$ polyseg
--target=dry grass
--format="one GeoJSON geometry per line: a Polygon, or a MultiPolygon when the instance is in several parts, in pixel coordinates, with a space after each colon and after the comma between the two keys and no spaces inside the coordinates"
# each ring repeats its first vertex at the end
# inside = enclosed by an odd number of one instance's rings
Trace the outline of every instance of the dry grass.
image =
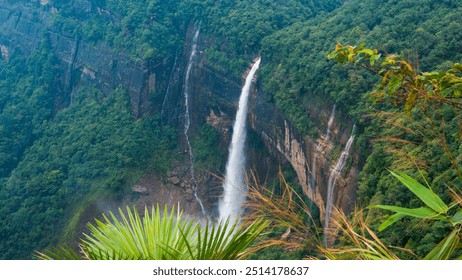
{"type": "Polygon", "coordinates": [[[266,247],[280,245],[287,251],[304,249],[311,253],[305,257],[309,259],[335,259],[346,260],[387,259],[394,260],[399,259],[392,250],[402,250],[414,256],[412,252],[406,249],[386,246],[368,225],[370,221],[364,211],[356,209],[353,213],[348,216],[338,209],[334,209],[328,236],[334,241],[340,241],[340,245],[329,247],[323,246],[323,229],[317,226],[311,214],[308,206],[303,200],[285,180],[280,172],[280,194],[255,183],[249,188],[247,205],[245,206],[250,210],[245,220],[250,221],[259,218],[270,220],[273,228],[290,228],[290,234],[262,240],[259,246],[266,247]]]}
{"type": "Polygon", "coordinates": [[[278,193],[256,183],[254,178],[254,184],[249,188],[246,208],[250,210],[244,220],[248,222],[260,218],[271,221],[272,228],[283,228],[290,229],[290,233],[288,232],[279,237],[265,240],[261,242],[261,245],[267,247],[275,245],[281,245],[288,251],[304,249],[311,250],[315,252],[318,245],[322,243],[322,235],[319,235],[320,230],[316,228],[316,224],[309,210],[309,208],[298,193],[287,183],[280,172],[280,183],[278,193]]]}

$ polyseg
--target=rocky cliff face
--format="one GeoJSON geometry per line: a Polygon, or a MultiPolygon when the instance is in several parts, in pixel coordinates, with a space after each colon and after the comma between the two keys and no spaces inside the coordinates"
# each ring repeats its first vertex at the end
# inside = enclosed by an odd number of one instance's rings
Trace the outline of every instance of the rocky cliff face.
{"type": "MultiPolygon", "coordinates": [[[[41,42],[48,41],[52,49],[60,60],[62,76],[60,76],[62,91],[66,98],[63,104],[56,104],[61,108],[67,106],[81,87],[90,85],[95,86],[104,92],[109,93],[120,85],[124,87],[130,96],[130,101],[134,117],[136,118],[150,112],[157,107],[149,102],[149,94],[159,88],[165,88],[166,71],[171,61],[165,60],[150,64],[139,60],[135,60],[125,53],[117,52],[104,42],[90,42],[82,40],[71,34],[57,30],[53,23],[53,14],[57,12],[54,7],[48,6],[46,2],[41,1],[41,5],[47,5],[45,9],[40,9],[34,4],[18,4],[0,3],[0,43],[2,47],[2,57],[7,59],[9,51],[16,49],[27,55],[39,48],[41,42]]],[[[76,0],[74,4],[75,9],[81,14],[89,13],[92,9],[90,1],[76,0]]]]}
{"type": "MultiPolygon", "coordinates": [[[[308,136],[303,137],[286,121],[284,117],[274,105],[267,102],[263,93],[259,92],[254,95],[250,121],[250,125],[261,138],[270,152],[282,161],[288,161],[297,175],[299,184],[307,196],[319,206],[320,216],[324,215],[328,181],[330,173],[336,162],[337,158],[333,157],[332,152],[341,149],[345,144],[351,131],[351,125],[344,131],[340,131],[338,123],[334,122],[331,136],[327,137],[321,131],[318,138],[314,139],[308,136]]],[[[353,151],[350,161],[350,167],[342,170],[341,176],[337,181],[334,193],[334,205],[348,213],[353,209],[356,197],[356,187],[358,172],[358,158],[353,151]]],[[[317,115],[310,116],[327,129],[330,110],[318,110],[317,115]]]]}

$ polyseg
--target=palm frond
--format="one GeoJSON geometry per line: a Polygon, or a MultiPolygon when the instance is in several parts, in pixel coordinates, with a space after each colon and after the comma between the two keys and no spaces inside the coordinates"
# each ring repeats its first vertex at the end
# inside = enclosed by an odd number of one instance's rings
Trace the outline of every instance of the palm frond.
{"type": "Polygon", "coordinates": [[[136,209],[127,207],[123,212],[120,208],[117,216],[110,211],[109,216],[103,215],[103,221],[96,219],[94,224],[88,223],[89,234],[85,234],[80,244],[81,248],[81,255],[68,248],[58,248],[47,250],[42,253],[37,253],[37,259],[73,259],[108,260],[174,260],[197,259],[236,259],[243,258],[249,251],[259,249],[249,247],[263,232],[269,223],[259,220],[247,225],[242,225],[237,222],[231,223],[227,221],[216,223],[207,222],[204,228],[192,218],[182,216],[184,212],[165,206],[162,212],[158,206],[152,208],[150,213],[146,207],[142,218],[136,209]]]}
{"type": "Polygon", "coordinates": [[[192,258],[202,260],[226,260],[241,259],[248,255],[248,253],[260,248],[251,248],[250,246],[262,233],[269,224],[269,221],[257,220],[246,226],[239,225],[239,220],[231,223],[229,219],[225,221],[221,221],[217,224],[212,224],[208,222],[202,230],[198,234],[198,239],[196,251],[192,258]]]}
{"type": "Polygon", "coordinates": [[[34,256],[36,258],[42,260],[81,260],[82,258],[79,254],[72,249],[68,247],[59,247],[51,249],[47,249],[42,252],[36,252],[34,256]]]}
{"type": "Polygon", "coordinates": [[[191,239],[194,227],[198,227],[198,223],[189,218],[183,218],[183,212],[175,213],[173,206],[169,212],[166,206],[161,212],[158,205],[156,209],[152,208],[150,216],[147,209],[142,220],[137,211],[127,207],[126,214],[121,210],[119,210],[119,220],[111,211],[110,218],[104,215],[104,222],[96,220],[96,226],[89,223],[90,235],[85,235],[85,239],[82,242],[84,250],[91,255],[94,254],[101,256],[100,251],[105,252],[112,252],[106,256],[127,259],[155,259],[159,260],[178,259],[182,259],[187,250],[186,240],[191,239]]]}

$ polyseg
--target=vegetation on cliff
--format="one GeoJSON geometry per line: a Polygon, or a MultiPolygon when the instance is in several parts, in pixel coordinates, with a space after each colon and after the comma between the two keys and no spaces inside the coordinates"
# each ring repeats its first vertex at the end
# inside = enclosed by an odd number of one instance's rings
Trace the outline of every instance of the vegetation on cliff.
{"type": "MultiPolygon", "coordinates": [[[[18,69],[22,64],[16,62],[17,53],[8,64],[4,64],[3,73],[9,73],[2,88],[12,97],[5,99],[1,116],[2,139],[2,177],[0,183],[0,214],[1,232],[0,249],[3,258],[29,258],[34,247],[44,247],[59,240],[67,221],[98,196],[121,196],[139,171],[149,168],[158,172],[165,172],[169,169],[170,153],[175,147],[174,130],[164,127],[161,132],[157,117],[146,118],[133,122],[126,92],[120,87],[107,97],[95,88],[82,88],[76,95],[69,107],[53,114],[54,87],[51,78],[55,77],[53,65],[30,60],[24,64],[29,70],[18,69]]],[[[32,57],[41,57],[39,53],[32,57]]],[[[45,59],[49,56],[45,51],[45,59]]]]}
{"type": "MultiPolygon", "coordinates": [[[[461,110],[456,107],[433,104],[436,100],[430,99],[426,105],[416,106],[413,110],[406,112],[394,107],[392,103],[372,98],[370,92],[381,81],[379,76],[355,64],[339,65],[324,59],[338,41],[354,46],[363,43],[377,46],[382,54],[399,52],[403,60],[407,60],[416,73],[428,72],[427,81],[436,78],[439,74],[433,71],[443,73],[462,59],[460,31],[462,27],[459,17],[462,6],[454,1],[350,1],[339,9],[329,14],[322,15],[303,23],[297,23],[263,39],[262,56],[268,58],[263,70],[263,88],[301,131],[308,127],[312,130],[323,130],[312,123],[308,114],[313,105],[330,107],[333,102],[346,119],[356,123],[358,134],[354,146],[360,153],[364,167],[360,175],[358,190],[358,204],[365,207],[371,204],[383,204],[414,208],[419,205],[419,201],[404,189],[387,170],[404,170],[413,178],[420,178],[419,168],[430,186],[447,203],[450,198],[448,187],[459,189],[461,182],[453,163],[460,164],[461,122],[461,110]]],[[[405,219],[397,222],[393,228],[379,234],[385,243],[413,249],[418,256],[426,256],[451,229],[442,221],[434,223],[405,219]]],[[[380,224],[379,218],[372,228],[377,229],[380,224]]],[[[384,213],[370,212],[378,218],[384,213]]],[[[390,89],[397,85],[396,80],[390,89]]]]}
{"type": "MultiPolygon", "coordinates": [[[[404,123],[394,123],[390,126],[384,126],[384,130],[395,129],[408,132],[395,134],[387,137],[382,146],[386,148],[394,147],[396,150],[385,151],[393,157],[405,156],[406,160],[395,158],[392,167],[406,172],[390,172],[390,174],[415,195],[399,204],[397,198],[402,197],[395,193],[390,205],[374,205],[371,209],[381,209],[395,212],[395,214],[385,218],[378,215],[375,221],[382,221],[377,230],[383,231],[393,224],[397,224],[405,217],[419,218],[418,225],[420,232],[414,232],[416,228],[409,227],[408,221],[399,225],[408,233],[406,243],[398,244],[413,252],[417,258],[432,259],[441,259],[460,258],[461,221],[460,186],[462,178],[460,152],[461,134],[451,126],[450,122],[460,123],[460,110],[462,106],[462,64],[456,63],[442,71],[420,72],[415,65],[396,54],[382,54],[376,49],[365,48],[363,44],[356,46],[344,46],[339,43],[327,57],[342,64],[347,62],[361,67],[373,73],[381,78],[370,96],[376,102],[384,102],[392,104],[397,110],[388,113],[388,119],[393,121],[405,115],[412,121],[404,123]],[[431,160],[419,153],[423,149],[434,154],[431,156],[448,160],[447,170],[436,171],[432,169],[431,160]],[[428,128],[417,133],[411,125],[416,122],[428,128]],[[405,173],[421,177],[427,186],[424,186],[405,173]],[[447,120],[444,115],[451,111],[455,114],[453,120],[447,120]],[[409,139],[408,135],[420,135],[421,139],[409,139]],[[419,238],[422,233],[426,234],[424,238],[419,238]],[[431,142],[433,149],[428,150],[431,142]],[[434,148],[440,148],[436,153],[434,148]]],[[[382,235],[386,244],[394,244],[388,235],[382,235]]],[[[382,203],[379,199],[371,199],[376,203],[382,203]]],[[[409,194],[408,190],[402,194],[409,194]]],[[[379,195],[376,191],[373,196],[379,195]]]]}

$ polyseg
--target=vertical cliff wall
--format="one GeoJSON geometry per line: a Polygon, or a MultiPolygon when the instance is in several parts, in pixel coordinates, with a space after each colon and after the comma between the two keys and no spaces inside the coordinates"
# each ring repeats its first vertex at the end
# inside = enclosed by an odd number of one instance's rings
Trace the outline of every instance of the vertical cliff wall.
{"type": "MultiPolygon", "coordinates": [[[[156,91],[164,91],[167,78],[172,63],[171,59],[149,62],[132,58],[127,54],[116,51],[106,43],[101,41],[95,42],[85,41],[73,35],[56,29],[53,23],[54,8],[42,9],[38,8],[32,4],[14,4],[0,3],[0,43],[2,47],[2,58],[7,59],[9,53],[16,50],[27,56],[39,48],[43,42],[47,42],[52,51],[56,54],[60,62],[62,75],[59,77],[61,82],[61,93],[65,96],[60,104],[56,104],[59,109],[67,106],[75,96],[79,88],[87,86],[95,86],[105,93],[109,93],[119,86],[123,86],[129,95],[133,114],[135,118],[151,112],[158,109],[159,105],[150,103],[150,94],[156,91]]],[[[80,13],[87,13],[91,11],[90,1],[75,1],[75,9],[79,9],[80,13]]]]}
{"type": "MultiPolygon", "coordinates": [[[[339,122],[348,121],[339,119],[338,123],[334,122],[330,137],[326,137],[323,131],[318,132],[319,137],[314,139],[308,136],[303,137],[297,131],[284,117],[274,105],[265,100],[264,92],[258,92],[254,96],[251,114],[250,125],[262,139],[267,149],[274,155],[278,155],[280,161],[288,161],[297,175],[298,183],[302,188],[304,193],[319,207],[320,215],[324,216],[327,188],[329,175],[337,159],[335,155],[347,141],[352,125],[346,125],[342,132],[339,128],[339,122]],[[313,175],[313,168],[315,163],[317,167],[313,175]],[[318,148],[317,156],[314,154],[318,148]]],[[[354,206],[356,195],[356,187],[358,172],[358,156],[353,152],[349,160],[348,168],[342,170],[341,175],[336,184],[334,199],[334,205],[346,212],[350,212],[354,206]]],[[[331,109],[325,108],[320,111],[318,107],[317,114],[311,116],[323,129],[327,128],[331,109]]]]}

